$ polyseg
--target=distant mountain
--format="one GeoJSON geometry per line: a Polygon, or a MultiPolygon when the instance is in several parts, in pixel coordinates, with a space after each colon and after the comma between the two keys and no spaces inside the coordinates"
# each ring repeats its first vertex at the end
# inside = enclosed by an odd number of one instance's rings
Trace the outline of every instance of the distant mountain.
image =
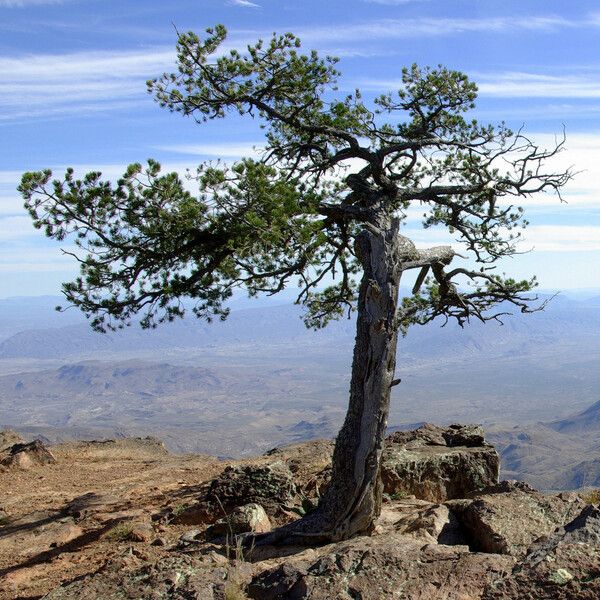
{"type": "Polygon", "coordinates": [[[547,424],[547,426],[559,432],[564,433],[596,432],[600,432],[600,400],[587,409],[571,417],[555,421],[547,424]]]}
{"type": "Polygon", "coordinates": [[[554,482],[555,489],[574,489],[590,487],[600,487],[600,455],[597,459],[583,461],[567,469],[558,475],[554,482]]]}
{"type": "MultiPolygon", "coordinates": [[[[52,312],[56,297],[22,302],[22,313],[17,310],[18,300],[0,302],[0,326],[22,327],[0,343],[0,424],[41,431],[48,436],[131,435],[154,434],[164,439],[172,449],[232,456],[255,454],[279,444],[314,437],[333,437],[345,414],[355,329],[355,321],[344,319],[319,332],[305,330],[299,306],[266,302],[249,309],[247,300],[239,300],[227,321],[210,324],[190,318],[147,331],[134,326],[117,333],[96,334],[81,320],[58,326],[63,315],[52,312]]],[[[526,478],[544,490],[565,483],[559,477],[583,462],[596,460],[600,455],[591,438],[598,440],[598,390],[600,386],[600,298],[577,301],[559,296],[541,313],[504,317],[504,325],[474,321],[462,329],[456,325],[415,327],[399,343],[397,373],[403,382],[393,390],[389,422],[400,428],[416,422],[482,422],[503,455],[504,476],[526,478]]]]}
{"type": "Polygon", "coordinates": [[[209,369],[177,366],[162,363],[146,363],[138,360],[119,363],[88,362],[63,366],[57,369],[0,376],[0,422],[9,423],[19,414],[21,424],[61,426],[79,425],[83,426],[112,427],[129,424],[137,419],[140,423],[166,420],[172,409],[168,408],[169,399],[177,397],[180,405],[191,404],[205,398],[216,395],[231,383],[231,377],[220,375],[209,369]]]}
{"type": "MultiPolygon", "coordinates": [[[[37,359],[78,357],[93,358],[97,354],[107,354],[157,351],[168,348],[202,348],[249,344],[274,346],[278,344],[343,345],[351,349],[355,333],[354,320],[343,319],[320,331],[307,331],[301,319],[303,308],[290,304],[264,306],[234,310],[226,321],[209,324],[191,317],[161,326],[154,330],[143,330],[135,324],[123,330],[102,335],[92,331],[87,322],[70,323],[60,327],[28,327],[0,342],[0,359],[33,358],[37,359]]],[[[559,296],[552,301],[546,311],[529,315],[518,313],[504,317],[504,326],[494,322],[483,324],[475,320],[463,329],[451,322],[444,329],[432,324],[426,327],[414,327],[400,344],[407,357],[436,359],[483,353],[505,356],[514,356],[531,353],[551,345],[589,347],[600,349],[600,311],[585,303],[572,301],[559,296]]]]}
{"type": "Polygon", "coordinates": [[[263,451],[278,444],[318,437],[334,437],[343,413],[339,405],[321,406],[322,399],[305,388],[311,381],[301,367],[296,374],[284,368],[258,373],[254,370],[230,367],[226,364],[209,368],[185,366],[135,360],[116,362],[89,361],[65,365],[59,368],[0,376],[0,428],[8,426],[25,433],[36,433],[52,441],[79,438],[156,434],[175,451],[211,453],[222,456],[244,455],[263,451]]]}
{"type": "Polygon", "coordinates": [[[234,311],[226,321],[209,324],[191,317],[163,325],[153,330],[144,330],[135,324],[121,331],[102,334],[94,332],[87,322],[60,327],[40,329],[27,329],[12,336],[0,343],[0,358],[47,358],[83,356],[101,352],[106,353],[158,350],[165,348],[197,348],[247,343],[270,344],[311,338],[311,343],[318,343],[322,339],[353,336],[353,326],[346,321],[336,323],[332,328],[316,333],[307,330],[300,319],[301,311],[295,305],[284,305],[234,311]]]}
{"type": "Polygon", "coordinates": [[[519,426],[506,430],[496,428],[491,430],[488,437],[496,445],[501,457],[501,467],[503,471],[503,477],[510,478],[524,479],[541,489],[576,489],[580,487],[600,485],[600,402],[596,402],[587,409],[572,416],[550,422],[519,426]]]}
{"type": "Polygon", "coordinates": [[[42,296],[38,297],[14,297],[6,299],[0,299],[0,340],[22,331],[40,328],[62,327],[75,323],[85,323],[85,318],[80,312],[73,310],[60,313],[55,310],[56,306],[65,300],[59,296],[42,296]]]}

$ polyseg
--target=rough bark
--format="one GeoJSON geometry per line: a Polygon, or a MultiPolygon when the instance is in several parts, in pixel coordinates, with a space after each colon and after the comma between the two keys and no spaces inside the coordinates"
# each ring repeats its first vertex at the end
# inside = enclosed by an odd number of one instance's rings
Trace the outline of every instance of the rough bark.
{"type": "Polygon", "coordinates": [[[375,224],[376,228],[363,231],[356,241],[356,249],[364,268],[358,302],[357,332],[353,359],[349,406],[343,427],[338,435],[333,457],[332,481],[321,504],[322,516],[331,523],[334,540],[347,538],[357,533],[370,532],[381,508],[382,487],[379,472],[388,417],[391,384],[394,378],[398,329],[396,325],[396,316],[401,270],[399,224],[397,219],[385,219],[375,224]]]}
{"type": "Polygon", "coordinates": [[[399,235],[399,220],[385,214],[370,224],[356,239],[356,250],[364,268],[358,301],[357,331],[352,370],[349,405],[345,421],[337,438],[333,458],[331,482],[316,511],[301,520],[279,530],[263,541],[269,543],[288,541],[334,541],[348,538],[356,534],[370,532],[381,509],[382,486],[379,473],[389,409],[390,391],[394,377],[398,331],[396,317],[403,253],[402,239],[399,235]]]}

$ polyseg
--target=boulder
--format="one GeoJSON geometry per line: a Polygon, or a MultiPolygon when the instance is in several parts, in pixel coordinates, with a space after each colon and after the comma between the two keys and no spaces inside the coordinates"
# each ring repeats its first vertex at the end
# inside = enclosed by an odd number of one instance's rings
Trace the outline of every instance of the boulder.
{"type": "Polygon", "coordinates": [[[488,488],[470,500],[448,501],[447,505],[458,517],[469,537],[472,548],[479,551],[522,556],[533,541],[572,520],[585,507],[585,502],[575,493],[562,493],[555,495],[543,495],[526,484],[518,482],[503,482],[495,486],[488,488]]]}
{"type": "Polygon", "coordinates": [[[252,532],[257,533],[265,533],[271,530],[271,525],[268,516],[262,506],[255,503],[251,503],[234,509],[231,514],[216,521],[207,531],[207,537],[233,535],[252,532]]]}
{"type": "Polygon", "coordinates": [[[124,501],[117,495],[104,493],[88,492],[72,499],[66,506],[65,511],[79,521],[92,517],[98,518],[99,515],[106,514],[112,519],[116,513],[117,507],[124,501]]]}
{"type": "Polygon", "coordinates": [[[16,432],[10,429],[5,429],[0,432],[0,452],[8,449],[15,444],[24,443],[25,440],[16,432]]]}
{"type": "Polygon", "coordinates": [[[596,506],[587,506],[570,522],[532,544],[526,556],[517,563],[509,575],[487,586],[483,596],[484,600],[595,600],[600,599],[600,508],[596,506]]]}
{"type": "Polygon", "coordinates": [[[177,524],[198,525],[212,524],[221,518],[231,514],[234,509],[249,504],[259,504],[271,518],[282,514],[282,507],[292,505],[296,496],[296,488],[292,473],[284,462],[277,461],[269,464],[258,464],[228,467],[204,489],[198,502],[184,508],[171,516],[170,521],[177,524]]]}
{"type": "Polygon", "coordinates": [[[138,599],[156,599],[185,600],[191,598],[206,600],[223,600],[228,569],[216,566],[210,558],[201,559],[180,554],[164,558],[154,563],[145,563],[130,554],[124,558],[111,560],[98,572],[84,578],[79,578],[72,582],[57,588],[45,596],[45,600],[70,600],[93,599],[111,600],[138,599]]]}
{"type": "Polygon", "coordinates": [[[49,511],[39,510],[18,518],[12,518],[2,529],[2,534],[0,538],[0,554],[18,553],[21,557],[33,556],[48,551],[52,548],[66,544],[79,537],[85,532],[77,525],[72,517],[66,516],[60,511],[49,511]]]}
{"type": "Polygon", "coordinates": [[[34,466],[56,463],[56,459],[52,453],[46,448],[42,442],[37,439],[29,443],[18,443],[14,444],[9,448],[4,451],[5,456],[0,460],[0,464],[7,467],[14,467],[22,469],[28,469],[34,466]]]}
{"type": "Polygon", "coordinates": [[[205,500],[223,508],[228,514],[233,508],[251,503],[260,504],[269,514],[277,512],[281,506],[289,503],[295,498],[296,488],[291,471],[284,463],[279,461],[270,464],[262,465],[250,465],[234,467],[227,467],[220,476],[213,480],[207,492],[205,500]]]}
{"type": "Polygon", "coordinates": [[[417,600],[463,600],[480,597],[487,581],[498,578],[514,565],[514,559],[505,556],[471,553],[464,548],[427,544],[403,535],[391,533],[385,535],[370,537],[359,537],[320,549],[316,558],[312,558],[310,553],[298,559],[289,559],[256,575],[247,587],[247,596],[257,600],[329,600],[335,598],[359,598],[363,600],[380,600],[384,598],[408,598],[417,600]]]}
{"type": "Polygon", "coordinates": [[[273,449],[267,452],[265,456],[284,462],[293,475],[294,480],[298,493],[307,498],[315,499],[322,495],[325,487],[329,481],[331,474],[331,464],[334,445],[333,440],[312,440],[312,441],[293,444],[273,449]]]}
{"type": "Polygon", "coordinates": [[[149,523],[139,522],[135,522],[131,524],[131,530],[129,534],[129,540],[137,542],[149,542],[153,540],[155,535],[155,532],[153,528],[149,523]]]}
{"type": "Polygon", "coordinates": [[[435,505],[430,504],[423,506],[417,506],[412,510],[404,510],[401,518],[393,524],[395,529],[398,533],[410,535],[425,542],[447,545],[463,545],[468,547],[468,542],[459,520],[453,512],[445,505],[435,505]]]}
{"type": "Polygon", "coordinates": [[[407,432],[397,432],[388,437],[384,449],[381,472],[385,492],[393,497],[411,495],[431,502],[440,503],[452,498],[463,498],[473,492],[498,482],[499,458],[493,446],[485,443],[481,427],[453,425],[447,428],[427,424],[415,430],[407,432]]]}
{"type": "Polygon", "coordinates": [[[292,556],[282,556],[263,562],[228,561],[222,554],[216,554],[213,547],[202,548],[198,544],[190,554],[175,553],[151,562],[138,560],[135,554],[126,556],[127,561],[113,560],[93,574],[78,578],[49,593],[45,600],[78,600],[82,598],[100,598],[107,600],[130,598],[154,598],[220,600],[224,598],[248,598],[264,600],[323,600],[359,598],[363,600],[380,600],[384,598],[409,598],[415,600],[466,600],[480,597],[488,581],[500,579],[511,570],[515,562],[513,557],[469,552],[463,548],[427,544],[392,531],[380,536],[361,537],[315,549],[295,549],[300,552],[292,556]]]}

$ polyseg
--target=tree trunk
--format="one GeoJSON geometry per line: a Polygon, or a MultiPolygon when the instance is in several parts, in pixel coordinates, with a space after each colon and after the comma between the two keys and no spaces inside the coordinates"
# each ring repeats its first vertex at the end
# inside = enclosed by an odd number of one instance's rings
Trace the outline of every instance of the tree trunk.
{"type": "Polygon", "coordinates": [[[364,270],[359,293],[358,304],[357,333],[354,352],[348,411],[334,449],[331,481],[316,510],[302,519],[280,529],[266,537],[264,543],[299,542],[325,542],[345,539],[359,533],[370,533],[381,510],[382,486],[379,473],[389,409],[390,391],[394,376],[398,330],[396,320],[399,287],[402,270],[401,258],[402,246],[399,230],[399,220],[390,216],[381,216],[357,237],[356,250],[364,270]]]}
{"type": "Polygon", "coordinates": [[[319,507],[325,522],[330,521],[333,540],[344,539],[358,533],[370,533],[381,510],[382,485],[379,472],[388,417],[391,388],[395,370],[398,329],[396,319],[401,270],[399,223],[398,219],[388,217],[376,223],[377,232],[369,229],[362,232],[356,242],[357,252],[363,266],[363,275],[359,293],[357,327],[351,378],[349,406],[345,421],[337,438],[333,459],[331,483],[319,507]]]}

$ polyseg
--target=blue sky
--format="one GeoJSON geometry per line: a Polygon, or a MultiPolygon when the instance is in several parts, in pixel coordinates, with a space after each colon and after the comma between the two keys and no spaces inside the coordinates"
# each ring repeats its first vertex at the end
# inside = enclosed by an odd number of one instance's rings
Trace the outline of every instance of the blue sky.
{"type": "MultiPolygon", "coordinates": [[[[200,31],[219,22],[230,30],[229,45],[238,47],[274,32],[292,31],[302,37],[305,47],[341,56],[341,89],[362,88],[369,97],[396,87],[402,66],[413,63],[438,64],[465,71],[481,87],[476,116],[483,121],[506,121],[515,128],[525,123],[528,134],[549,146],[565,124],[568,150],[559,157],[555,166],[582,171],[564,193],[567,205],[548,195],[525,204],[530,223],[523,249],[535,248],[505,265],[506,271],[521,276],[537,273],[543,288],[600,288],[600,5],[596,2],[481,0],[309,0],[176,0],[168,2],[121,0],[0,0],[0,297],[59,293],[60,282],[71,278],[76,270],[70,258],[62,256],[58,245],[32,228],[15,188],[23,171],[49,167],[58,172],[70,165],[80,174],[93,168],[115,178],[128,163],[156,157],[166,168],[183,170],[211,157],[234,159],[262,140],[254,123],[227,119],[204,127],[160,109],[145,92],[145,80],[173,67],[176,29],[200,31]]],[[[416,223],[408,226],[420,247],[443,242],[435,232],[420,232],[416,223]]]]}

